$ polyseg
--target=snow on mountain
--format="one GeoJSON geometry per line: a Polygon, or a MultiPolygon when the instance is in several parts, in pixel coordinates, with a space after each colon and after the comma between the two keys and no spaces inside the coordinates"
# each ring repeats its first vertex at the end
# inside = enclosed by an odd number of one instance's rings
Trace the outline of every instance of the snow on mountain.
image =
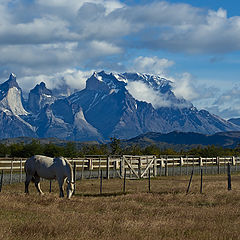
{"type": "Polygon", "coordinates": [[[177,98],[173,92],[172,89],[173,82],[162,77],[148,74],[132,73],[123,73],[122,76],[126,78],[129,83],[128,89],[133,96],[141,98],[141,100],[144,100],[153,104],[155,108],[158,108],[164,106],[164,107],[168,106],[180,108],[185,108],[185,107],[189,108],[193,107],[192,103],[182,98],[177,98]],[[138,88],[144,88],[145,92],[139,92],[138,88]],[[149,92],[147,92],[146,93],[146,89],[149,89],[149,92]],[[144,99],[144,95],[146,95],[145,97],[144,99]]]}
{"type": "Polygon", "coordinates": [[[83,113],[82,109],[81,109],[74,115],[73,130],[74,134],[74,138],[79,139],[82,141],[86,141],[93,140],[103,141],[103,138],[96,128],[95,128],[87,122],[83,113]]]}
{"type": "Polygon", "coordinates": [[[108,74],[103,71],[98,73],[95,72],[87,81],[85,89],[75,93],[68,98],[70,104],[81,107],[87,121],[100,132],[102,133],[104,138],[106,139],[112,136],[116,136],[122,138],[128,138],[148,131],[163,132],[169,132],[174,130],[191,131],[206,133],[211,133],[219,131],[227,131],[231,129],[239,130],[240,128],[230,124],[226,121],[215,116],[206,111],[199,111],[189,102],[184,99],[178,99],[172,91],[171,81],[165,79],[157,76],[135,73],[113,74],[108,74]],[[155,92],[161,96],[160,100],[170,102],[169,106],[164,106],[156,108],[151,104],[135,99],[133,95],[129,93],[128,89],[126,88],[127,84],[134,81],[138,82],[140,81],[153,88],[155,92]]]}
{"type": "Polygon", "coordinates": [[[22,104],[22,91],[17,82],[16,81],[16,75],[12,73],[10,75],[8,80],[0,85],[0,110],[5,112],[6,114],[11,115],[27,115],[28,113],[24,108],[22,104]]]}
{"type": "Polygon", "coordinates": [[[79,140],[83,141],[94,140],[102,141],[107,140],[111,137],[126,138],[130,138],[148,132],[160,132],[165,133],[177,130],[177,131],[205,133],[209,134],[221,131],[240,131],[240,127],[230,122],[224,120],[204,110],[199,111],[188,101],[182,98],[177,98],[172,90],[172,82],[159,76],[136,73],[124,73],[122,74],[112,73],[103,72],[94,72],[92,76],[86,80],[86,88],[80,91],[75,92],[69,96],[68,87],[62,89],[60,96],[58,96],[43,83],[38,84],[30,91],[27,103],[27,110],[25,110],[22,101],[22,92],[16,81],[16,76],[12,73],[8,80],[0,85],[0,117],[1,137],[35,136],[42,137],[53,137],[70,140],[79,140]],[[155,104],[144,99],[140,100],[133,94],[135,89],[128,89],[131,84],[136,87],[141,86],[145,87],[151,90],[147,94],[154,95],[155,104]]]}

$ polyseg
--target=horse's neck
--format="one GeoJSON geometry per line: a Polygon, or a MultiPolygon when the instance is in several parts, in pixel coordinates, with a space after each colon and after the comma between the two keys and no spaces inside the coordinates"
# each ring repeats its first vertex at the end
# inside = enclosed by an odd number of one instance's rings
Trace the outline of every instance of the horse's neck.
{"type": "Polygon", "coordinates": [[[69,182],[74,182],[73,171],[72,167],[68,160],[64,160],[66,161],[67,169],[67,177],[69,182]]]}

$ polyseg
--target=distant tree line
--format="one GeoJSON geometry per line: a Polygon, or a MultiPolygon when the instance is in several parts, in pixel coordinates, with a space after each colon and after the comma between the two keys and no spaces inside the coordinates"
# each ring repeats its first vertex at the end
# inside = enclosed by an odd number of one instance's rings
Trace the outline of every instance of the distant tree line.
{"type": "Polygon", "coordinates": [[[51,143],[46,144],[42,144],[37,140],[33,140],[30,144],[19,143],[15,143],[8,145],[4,144],[0,144],[0,156],[3,157],[7,156],[12,157],[30,157],[37,154],[53,157],[62,156],[71,158],[76,157],[82,157],[88,155],[121,155],[125,154],[132,155],[163,155],[200,156],[204,157],[225,156],[236,156],[240,155],[240,145],[233,149],[216,146],[213,145],[204,147],[202,146],[195,147],[188,150],[182,149],[178,151],[171,148],[161,148],[156,145],[152,145],[145,147],[141,147],[137,144],[131,145],[123,145],[119,139],[115,138],[111,138],[110,144],[93,144],[95,145],[88,144],[82,145],[79,149],[74,142],[69,142],[65,145],[61,146],[51,143]]]}

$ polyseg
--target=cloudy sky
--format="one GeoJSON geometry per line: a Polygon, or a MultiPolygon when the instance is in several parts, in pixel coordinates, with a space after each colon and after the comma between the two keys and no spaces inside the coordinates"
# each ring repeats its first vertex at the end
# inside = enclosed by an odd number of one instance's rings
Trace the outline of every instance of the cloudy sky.
{"type": "Polygon", "coordinates": [[[173,81],[176,95],[181,96],[193,102],[199,109],[204,108],[227,119],[231,117],[240,117],[240,20],[239,3],[235,0],[174,0],[164,1],[138,0],[7,0],[0,0],[0,78],[1,82],[7,79],[9,73],[13,72],[17,74],[19,85],[24,89],[29,89],[41,81],[45,81],[50,88],[60,84],[63,79],[74,87],[79,89],[83,88],[87,77],[95,70],[103,70],[117,72],[136,71],[144,73],[158,74],[173,81]]]}

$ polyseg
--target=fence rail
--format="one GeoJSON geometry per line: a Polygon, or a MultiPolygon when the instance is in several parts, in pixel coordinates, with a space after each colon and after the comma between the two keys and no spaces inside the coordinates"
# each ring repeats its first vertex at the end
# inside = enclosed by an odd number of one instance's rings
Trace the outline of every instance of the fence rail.
{"type": "MultiPolygon", "coordinates": [[[[152,155],[148,156],[140,156],[125,155],[121,156],[86,156],[83,158],[74,158],[68,159],[72,165],[75,165],[77,176],[77,178],[99,178],[102,170],[106,178],[117,177],[124,178],[124,172],[126,172],[126,177],[132,179],[148,178],[150,172],[150,176],[186,175],[190,174],[193,169],[194,174],[200,174],[201,170],[206,172],[204,173],[215,174],[226,173],[227,169],[227,165],[229,162],[232,166],[233,171],[240,171],[240,156],[224,157],[198,157],[186,156],[182,157],[170,156],[156,156],[152,155]]],[[[9,183],[13,182],[13,174],[18,175],[19,181],[23,181],[24,164],[27,158],[0,158],[0,171],[2,171],[9,175],[9,183]]]]}

